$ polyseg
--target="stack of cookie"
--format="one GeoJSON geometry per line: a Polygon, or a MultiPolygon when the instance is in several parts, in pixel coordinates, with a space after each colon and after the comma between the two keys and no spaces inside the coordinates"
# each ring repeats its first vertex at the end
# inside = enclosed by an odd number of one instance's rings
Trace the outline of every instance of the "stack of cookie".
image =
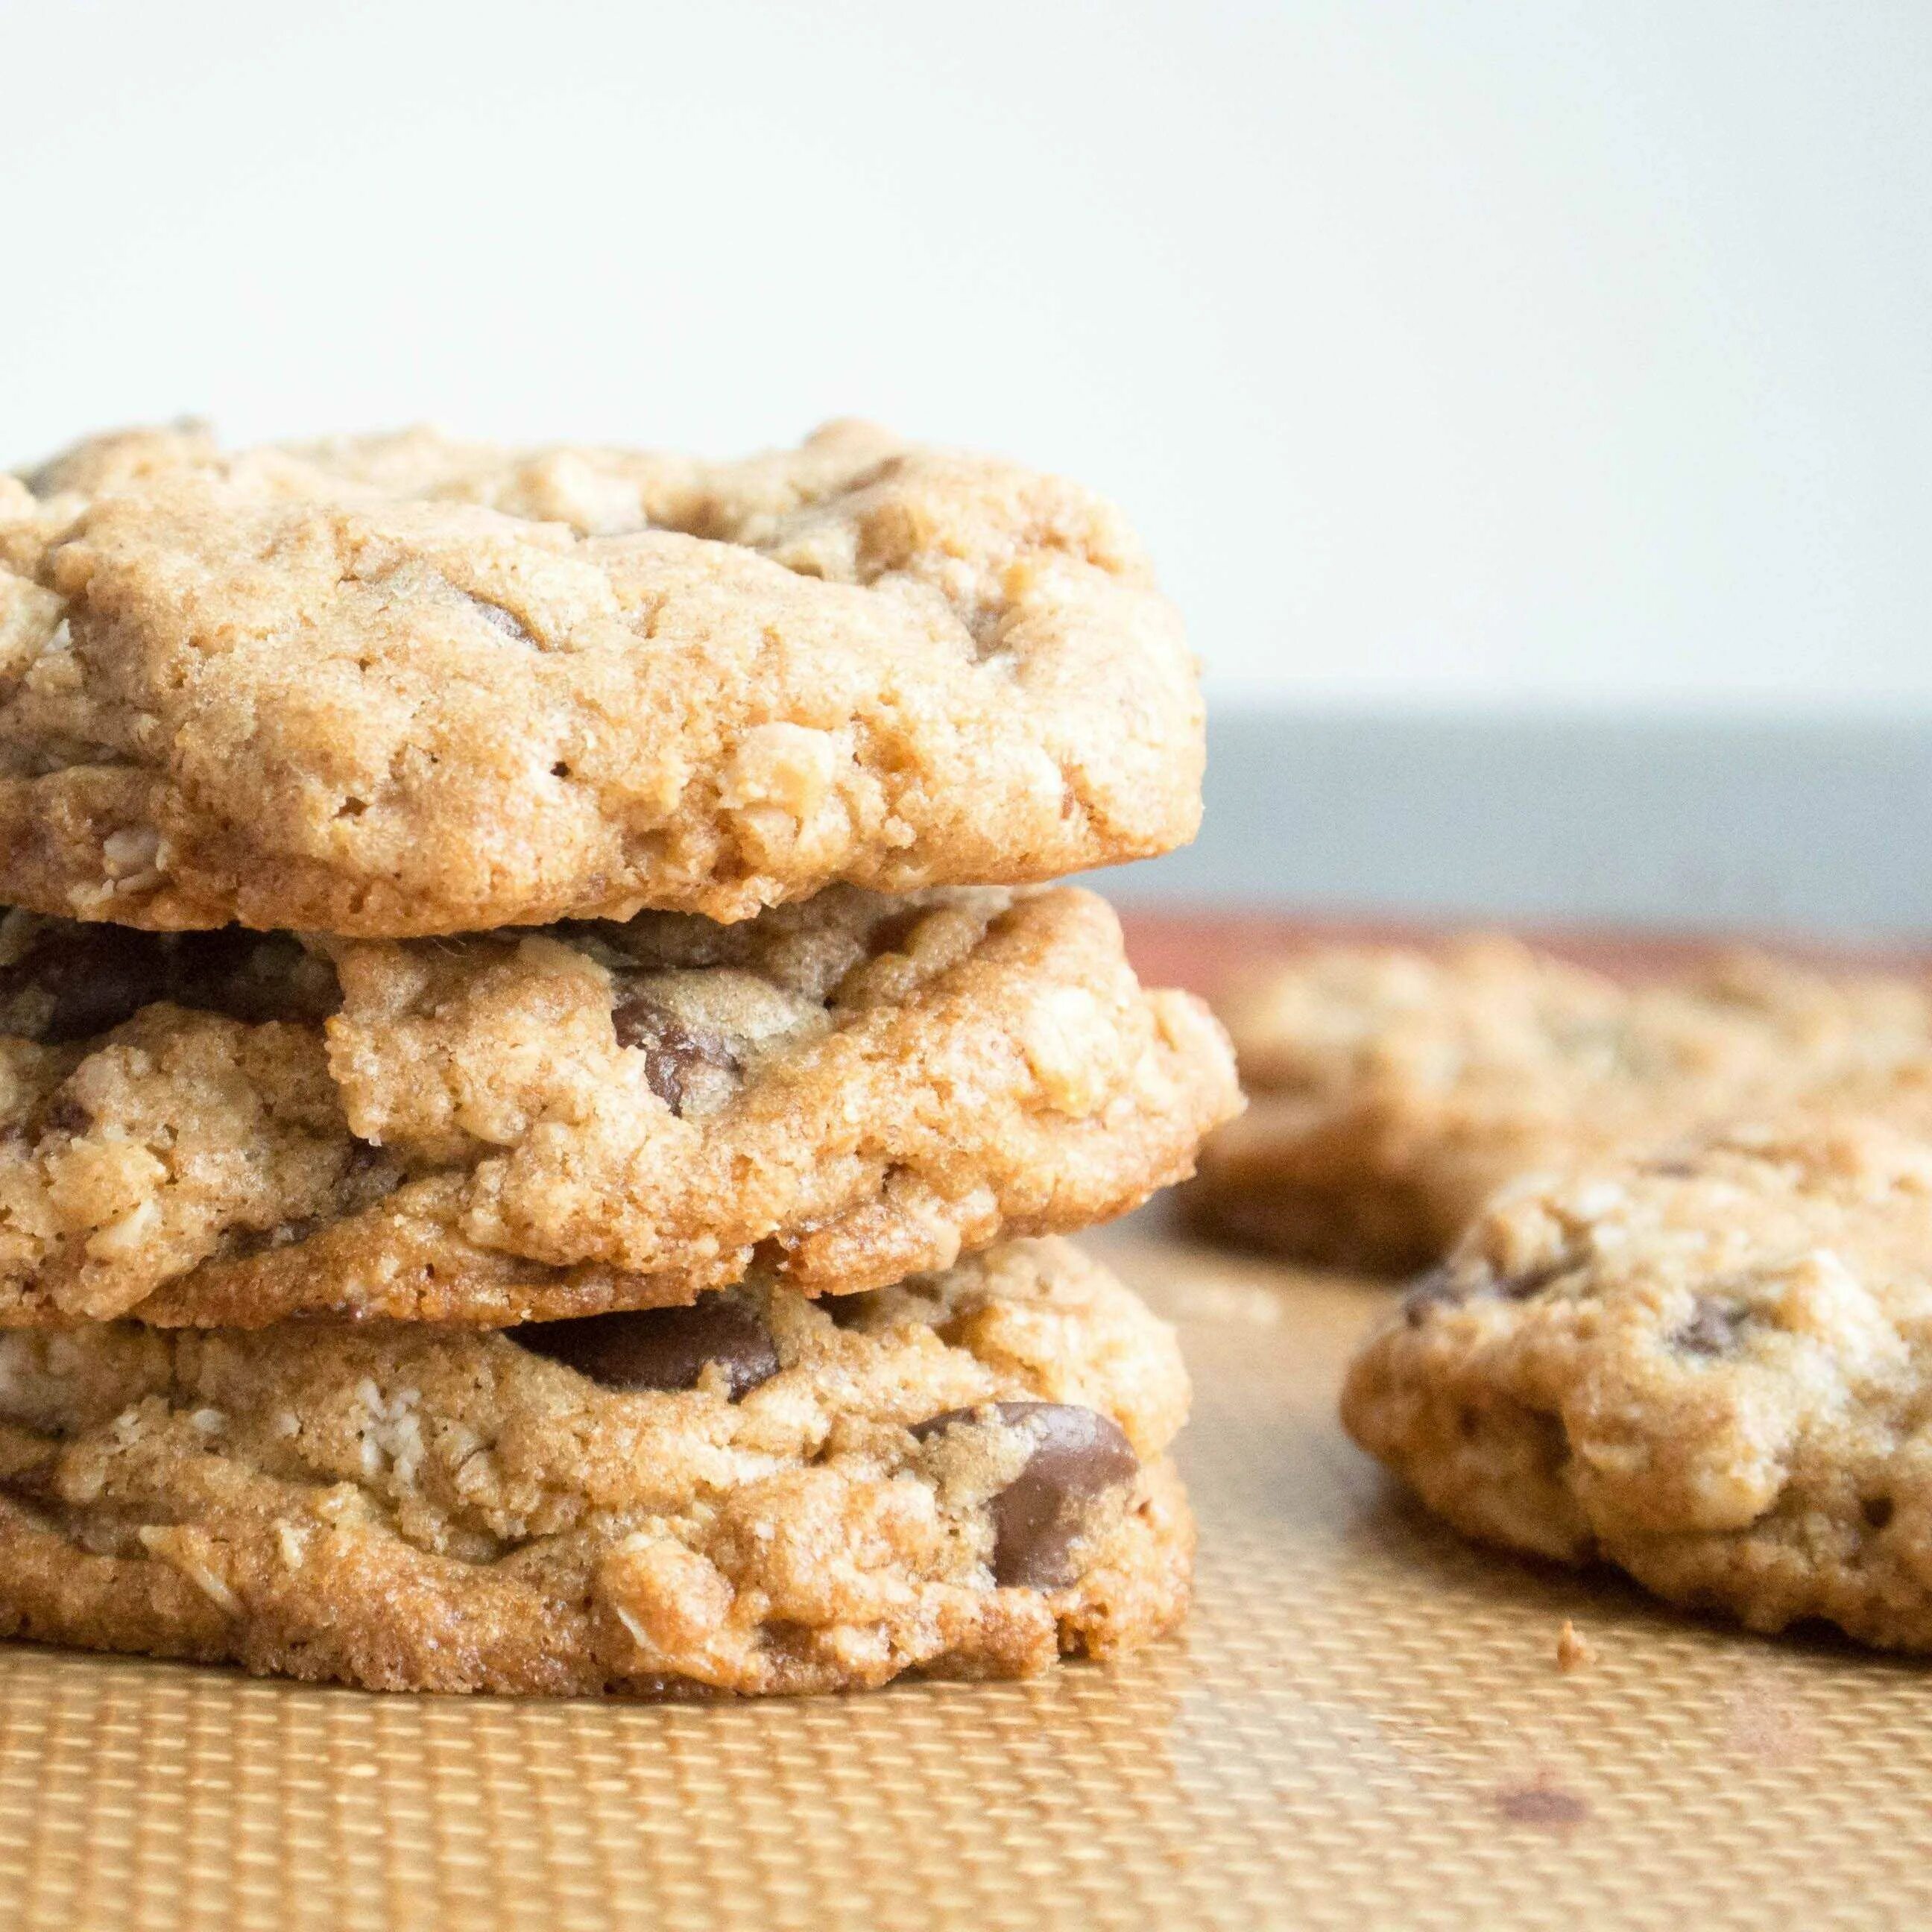
{"type": "Polygon", "coordinates": [[[1180,629],[1116,513],[1066,483],[840,426],[792,452],[732,464],[592,448],[509,453],[418,435],[225,454],[192,429],[100,438],[0,490],[0,1627],[13,1634],[394,1688],[767,1693],[877,1684],[904,1671],[1003,1676],[1146,1641],[1184,1610],[1192,1532],[1169,1454],[1188,1388],[1168,1331],[1058,1234],[1122,1211],[1189,1171],[1200,1138],[1239,1104],[1224,1037],[1193,1001],[1138,986],[1104,903],[1046,880],[1182,841],[1198,814],[1199,700],[1180,629]]]}

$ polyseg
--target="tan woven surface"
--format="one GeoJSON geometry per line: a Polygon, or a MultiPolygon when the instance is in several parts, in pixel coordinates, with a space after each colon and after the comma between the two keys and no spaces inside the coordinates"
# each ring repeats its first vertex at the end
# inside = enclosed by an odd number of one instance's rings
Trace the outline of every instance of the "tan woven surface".
{"type": "Polygon", "coordinates": [[[1199,1608],[1184,1640],[1112,1670],[1078,1666],[1030,1686],[908,1687],[866,1697],[708,1709],[389,1699],[253,1682],[230,1674],[0,1646],[0,1924],[40,1928],[485,1927],[1599,1926],[1866,1925],[1932,1918],[1932,1676],[1837,1646],[1757,1642],[1666,1613],[1612,1581],[1558,1576],[1474,1552],[1407,1510],[1340,1435],[1331,1414],[1340,1365],[1379,1292],[1172,1246],[1143,1228],[1102,1237],[1102,1246],[1180,1323],[1200,1390],[1185,1455],[1204,1529],[1199,1608]],[[1566,1674],[1555,1658],[1562,1619],[1572,1618],[1593,1656],[1566,1674]]]}

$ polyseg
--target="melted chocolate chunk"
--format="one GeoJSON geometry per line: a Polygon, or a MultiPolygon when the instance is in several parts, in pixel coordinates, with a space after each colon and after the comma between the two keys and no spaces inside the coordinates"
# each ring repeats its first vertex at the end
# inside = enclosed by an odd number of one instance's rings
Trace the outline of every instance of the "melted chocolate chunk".
{"type": "Polygon", "coordinates": [[[612,1022],[620,1047],[643,1049],[646,1054],[646,1078],[653,1092],[676,1113],[682,1112],[691,1072],[704,1066],[734,1072],[739,1064],[723,1036],[708,1029],[692,1028],[679,1019],[661,1001],[640,992],[620,999],[612,1011],[612,1022]]]}
{"type": "Polygon", "coordinates": [[[569,1366],[604,1388],[624,1392],[685,1390],[695,1387],[707,1364],[718,1364],[727,1378],[734,1401],[778,1373],[781,1365],[772,1336],[760,1312],[748,1299],[730,1291],[713,1291],[688,1306],[609,1313],[569,1320],[530,1323],[504,1332],[518,1345],[569,1366]]]}
{"type": "Polygon", "coordinates": [[[995,1583],[1002,1587],[1058,1588],[1072,1581],[1070,1552],[1096,1498],[1134,1478],[1140,1466],[1124,1434],[1112,1419],[1084,1407],[1040,1402],[1010,1401],[944,1412],[914,1426],[910,1432],[920,1441],[957,1426],[990,1420],[1026,1429],[1036,1445],[1021,1472],[992,1502],[995,1536],[993,1566],[995,1583]]]}
{"type": "Polygon", "coordinates": [[[21,1033],[48,1045],[85,1040],[112,1030],[149,1005],[164,1000],[255,1023],[272,1019],[320,1019],[334,1011],[340,999],[332,968],[303,953],[293,940],[230,928],[207,932],[164,934],[98,925],[87,927],[50,926],[39,932],[24,956],[0,970],[0,1030],[21,1033]]]}
{"type": "Polygon", "coordinates": [[[1748,1317],[1747,1310],[1714,1297],[1700,1294],[1693,1316],[1670,1338],[1672,1346],[1684,1352],[1712,1358],[1728,1354],[1736,1347],[1739,1333],[1748,1317]]]}

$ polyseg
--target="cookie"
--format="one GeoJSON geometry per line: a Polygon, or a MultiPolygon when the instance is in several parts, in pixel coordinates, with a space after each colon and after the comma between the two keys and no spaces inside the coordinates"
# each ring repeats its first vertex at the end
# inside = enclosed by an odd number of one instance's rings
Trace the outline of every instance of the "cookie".
{"type": "Polygon", "coordinates": [[[1932,1112],[1920,1103],[1903,1120],[1818,1114],[1718,1131],[1670,1150],[1499,1200],[1484,1213],[1445,1266],[1423,1279],[1351,1370],[1342,1414],[1355,1439],[1403,1475],[1430,1507],[1472,1536],[1570,1563],[1607,1559],[1672,1603],[1725,1612],[1761,1632],[1820,1618],[1872,1645],[1932,1650],[1932,1112]]]}
{"type": "Polygon", "coordinates": [[[1066,1232],[1124,1211],[1188,1171],[1201,1136],[1239,1104],[1226,1038],[1198,1002],[1138,986],[1106,903],[1083,890],[958,890],[900,900],[837,887],[733,926],[676,914],[430,941],[325,940],[236,932],[161,935],[13,914],[0,926],[0,1327],[134,1315],[155,1324],[251,1327],[314,1311],[488,1325],[680,1303],[743,1277],[757,1258],[775,1278],[806,1294],[881,1286],[1010,1235],[1066,1232]]]}
{"type": "Polygon", "coordinates": [[[1008,1246],[938,1277],[818,1304],[761,1280],[682,1308],[492,1332],[318,1321],[256,1330],[158,1331],[125,1323],[0,1335],[0,1631],[395,1690],[769,1694],[872,1687],[904,1672],[975,1677],[1030,1675],[1067,1652],[1105,1655],[1147,1642],[1178,1622],[1187,1603],[1192,1527],[1168,1448],[1187,1407],[1187,1381],[1170,1331],[1094,1262],[1054,1241],[1008,1246]]]}
{"type": "Polygon", "coordinates": [[[1302,1258],[1377,1272],[1402,1273],[1440,1259],[1490,1193],[1502,1184],[1813,1094],[1883,1086],[1899,1071],[1932,1061],[1932,1000],[1924,982],[1901,976],[1834,976],[1758,955],[1738,952],[1668,980],[1629,985],[1498,938],[1480,938],[1432,953],[1402,949],[1330,949],[1287,961],[1255,976],[1221,1004],[1252,1106],[1203,1150],[1199,1177],[1181,1196],[1184,1213],[1204,1232],[1302,1258]]]}
{"type": "Polygon", "coordinates": [[[23,484],[0,478],[0,900],[51,914],[166,929],[244,926],[395,938],[671,909],[734,921],[841,880],[881,890],[1040,880],[1165,850],[1192,836],[1198,818],[1203,722],[1192,658],[1136,539],[1112,507],[1071,483],[846,424],[790,452],[731,464],[602,448],[497,449],[416,434],[226,456],[195,431],[137,434],[85,445],[23,484]]]}

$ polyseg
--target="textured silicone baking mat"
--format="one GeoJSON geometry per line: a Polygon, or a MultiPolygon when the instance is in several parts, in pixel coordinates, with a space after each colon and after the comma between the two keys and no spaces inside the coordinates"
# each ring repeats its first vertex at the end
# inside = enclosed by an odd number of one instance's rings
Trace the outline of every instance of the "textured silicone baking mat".
{"type": "Polygon", "coordinates": [[[1574,1578],[1477,1552],[1413,1513],[1340,1435],[1332,1406],[1342,1363],[1387,1291],[1215,1256],[1130,1224],[1098,1243],[1181,1327],[1199,1391],[1184,1454],[1203,1532],[1198,1610],[1182,1639],[1110,1669],[1078,1665],[1030,1685],[908,1686],[863,1697],[710,1708],[392,1698],[250,1680],[232,1673],[0,1646],[0,1924],[38,1928],[785,1927],[1704,1926],[1868,1924],[1932,1918],[1932,1679],[1916,1667],[1824,1644],[1757,1642],[1659,1610],[1611,1578],[1574,1578]],[[1556,1659],[1565,1618],[1589,1654],[1567,1672],[1556,1659]]]}

